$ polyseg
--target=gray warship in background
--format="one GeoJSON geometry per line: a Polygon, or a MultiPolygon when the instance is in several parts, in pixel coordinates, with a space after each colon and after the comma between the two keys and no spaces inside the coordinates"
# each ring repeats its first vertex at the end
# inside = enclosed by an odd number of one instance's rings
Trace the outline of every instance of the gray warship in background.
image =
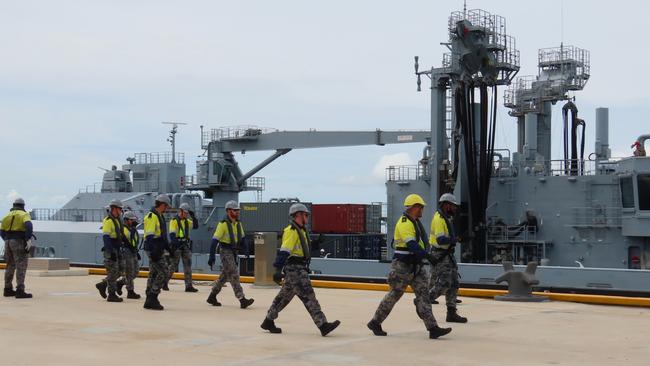
{"type": "MultiPolygon", "coordinates": [[[[294,149],[406,143],[422,143],[423,155],[417,166],[390,166],[386,172],[387,200],[374,219],[383,221],[384,231],[381,250],[374,259],[320,258],[315,251],[311,267],[318,276],[381,282],[388,271],[391,249],[392,226],[402,213],[404,196],[418,192],[429,204],[423,223],[431,220],[437,196],[453,191],[463,204],[457,222],[462,243],[455,248],[463,286],[494,286],[504,261],[537,262],[541,289],[590,292],[604,291],[650,295],[650,158],[642,156],[611,159],[608,143],[609,116],[607,107],[596,110],[594,151],[585,155],[584,130],[593,124],[579,118],[573,93],[584,88],[590,76],[589,52],[574,46],[540,49],[537,76],[515,78],[520,68],[515,39],[506,33],[505,18],[477,9],[451,13],[448,24],[449,38],[441,66],[420,70],[418,57],[414,58],[418,91],[423,77],[431,80],[431,129],[427,131],[280,131],[250,127],[200,130],[205,159],[197,162],[196,175],[186,176],[183,154],[175,153],[176,124],[171,131],[172,153],[137,153],[121,167],[105,171],[100,189],[80,192],[59,210],[36,209],[32,211],[39,255],[70,257],[71,262],[97,264],[102,263],[100,224],[107,203],[116,197],[142,218],[158,193],[169,194],[174,208],[188,202],[202,222],[199,229],[193,233],[195,271],[210,272],[206,254],[214,227],[224,214],[224,204],[244,191],[263,191],[265,178],[253,176],[270,163],[294,149]],[[494,147],[498,88],[505,87],[505,105],[516,120],[518,132],[517,151],[494,147]],[[272,154],[248,172],[242,172],[235,159],[236,152],[272,150],[272,154]],[[563,102],[564,139],[557,141],[551,139],[551,117],[555,103],[563,102]],[[551,142],[564,145],[563,159],[551,159],[551,142]]],[[[280,231],[285,224],[289,202],[279,200],[260,208],[259,203],[242,204],[242,216],[248,231],[280,231]]],[[[343,234],[338,240],[344,247],[356,245],[343,234]]],[[[642,148],[650,135],[637,137],[642,148]]],[[[250,263],[241,269],[250,273],[250,263]]]]}

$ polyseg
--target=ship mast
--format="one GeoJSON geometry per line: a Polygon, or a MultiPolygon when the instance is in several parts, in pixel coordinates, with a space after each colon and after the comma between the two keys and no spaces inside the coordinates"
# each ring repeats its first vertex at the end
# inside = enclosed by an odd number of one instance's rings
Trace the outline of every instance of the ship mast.
{"type": "Polygon", "coordinates": [[[177,133],[178,129],[178,125],[187,125],[187,123],[175,122],[160,122],[163,124],[167,124],[172,125],[172,129],[170,130],[170,134],[167,140],[171,144],[172,152],[172,157],[171,161],[172,163],[176,163],[176,140],[175,136],[177,133]]]}

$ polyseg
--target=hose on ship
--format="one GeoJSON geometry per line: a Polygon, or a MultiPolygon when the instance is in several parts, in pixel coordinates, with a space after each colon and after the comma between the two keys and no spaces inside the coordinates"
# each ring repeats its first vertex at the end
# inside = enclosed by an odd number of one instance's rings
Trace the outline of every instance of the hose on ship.
{"type": "Polygon", "coordinates": [[[480,102],[479,116],[475,115],[474,107],[475,103],[475,86],[461,81],[454,92],[457,127],[464,143],[465,163],[467,174],[469,201],[469,208],[468,218],[471,226],[466,229],[473,238],[471,246],[472,258],[474,262],[484,262],[486,258],[486,214],[490,181],[493,170],[495,135],[496,128],[497,90],[496,85],[491,86],[491,94],[486,83],[478,84],[480,102]],[[490,93],[492,98],[488,103],[490,93]],[[478,124],[475,119],[479,117],[478,124]]]}

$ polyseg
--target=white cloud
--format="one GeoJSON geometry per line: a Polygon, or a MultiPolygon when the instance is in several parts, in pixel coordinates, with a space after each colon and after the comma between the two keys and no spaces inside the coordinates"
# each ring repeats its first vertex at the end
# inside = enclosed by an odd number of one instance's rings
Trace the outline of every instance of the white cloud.
{"type": "Polygon", "coordinates": [[[401,152],[396,154],[386,155],[382,156],[378,162],[375,165],[373,169],[373,178],[378,179],[385,180],[385,171],[389,166],[414,165],[415,163],[408,153],[401,152]]]}
{"type": "Polygon", "coordinates": [[[409,154],[404,152],[399,153],[383,155],[367,175],[349,175],[338,178],[337,183],[350,186],[367,186],[380,184],[385,181],[385,171],[390,166],[410,165],[414,165],[415,163],[409,154]]]}
{"type": "Polygon", "coordinates": [[[4,196],[4,202],[2,203],[6,203],[5,206],[8,204],[9,205],[13,203],[16,198],[22,197],[20,193],[15,189],[10,189],[8,193],[5,195],[4,196]]]}

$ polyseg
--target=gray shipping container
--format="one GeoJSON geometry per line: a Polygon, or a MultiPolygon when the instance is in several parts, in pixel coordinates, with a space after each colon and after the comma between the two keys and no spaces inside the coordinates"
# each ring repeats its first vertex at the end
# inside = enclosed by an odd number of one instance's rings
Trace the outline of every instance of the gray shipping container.
{"type": "Polygon", "coordinates": [[[371,204],[366,206],[366,233],[381,233],[382,204],[371,204]]]}
{"type": "MultiPolygon", "coordinates": [[[[288,225],[289,215],[288,217],[289,207],[294,203],[286,202],[255,202],[251,203],[240,203],[241,210],[240,213],[240,218],[243,224],[245,231],[249,233],[256,232],[280,232],[288,225]]],[[[301,202],[311,211],[312,203],[301,202]]]]}

